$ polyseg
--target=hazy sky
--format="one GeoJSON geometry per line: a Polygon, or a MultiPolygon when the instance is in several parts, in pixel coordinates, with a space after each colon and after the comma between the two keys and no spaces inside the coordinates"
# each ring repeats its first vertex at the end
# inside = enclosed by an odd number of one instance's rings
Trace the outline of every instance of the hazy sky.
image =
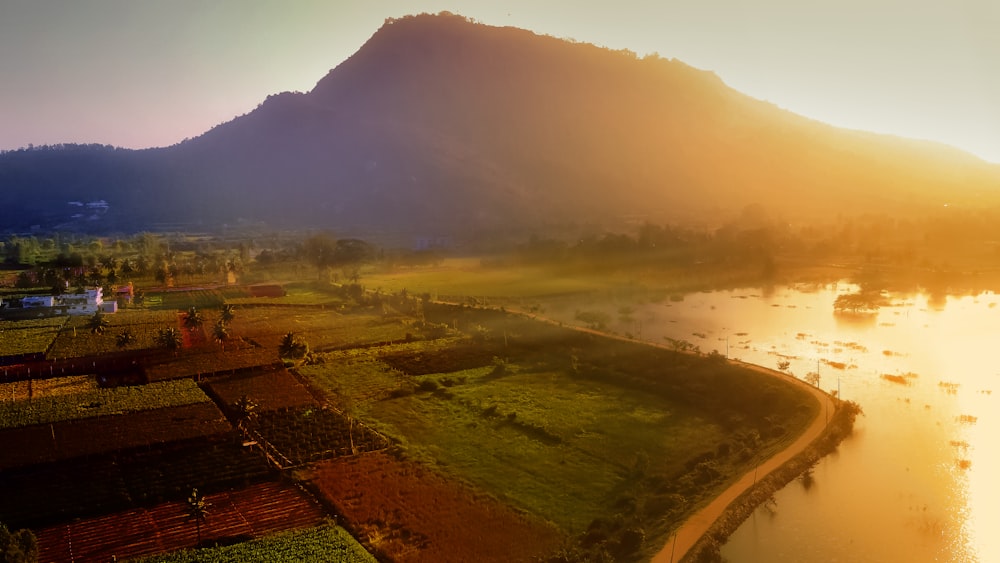
{"type": "Polygon", "coordinates": [[[447,10],[493,25],[507,25],[644,54],[654,52],[714,71],[732,87],[801,114],[841,126],[942,141],[1000,164],[1000,0],[618,0],[605,2],[524,0],[502,1],[458,0],[0,0],[0,149],[65,142],[92,142],[137,148],[172,144],[253,109],[269,94],[290,90],[307,91],[326,73],[358,49],[389,17],[447,10]]]}

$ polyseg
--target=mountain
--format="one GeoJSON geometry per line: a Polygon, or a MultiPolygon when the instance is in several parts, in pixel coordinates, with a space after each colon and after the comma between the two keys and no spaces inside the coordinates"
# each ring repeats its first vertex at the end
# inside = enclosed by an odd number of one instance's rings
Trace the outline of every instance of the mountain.
{"type": "Polygon", "coordinates": [[[399,232],[454,236],[473,231],[536,231],[578,223],[617,227],[634,221],[716,223],[755,203],[785,220],[805,221],[865,213],[908,216],[948,206],[992,207],[1000,203],[1000,168],[945,146],[836,128],[798,116],[730,89],[715,75],[675,61],[566,41],[514,28],[490,27],[445,13],[388,20],[357,53],[331,71],[309,92],[271,95],[253,111],[172,147],[134,151],[95,146],[69,146],[7,152],[0,156],[0,220],[10,229],[64,223],[133,230],[173,224],[204,228],[240,221],[261,221],[274,226],[310,226],[357,232],[399,232]],[[107,202],[99,213],[81,213],[70,203],[107,202]]]}

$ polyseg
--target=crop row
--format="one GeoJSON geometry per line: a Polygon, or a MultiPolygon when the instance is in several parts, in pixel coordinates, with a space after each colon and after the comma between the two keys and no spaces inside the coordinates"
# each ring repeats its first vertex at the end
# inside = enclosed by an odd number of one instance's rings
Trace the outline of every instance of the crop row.
{"type": "Polygon", "coordinates": [[[207,494],[236,486],[243,486],[270,478],[272,473],[263,456],[244,447],[231,436],[210,438],[201,438],[126,450],[6,470],[0,485],[0,496],[6,500],[0,508],[0,521],[21,526],[46,525],[71,519],[98,515],[167,501],[185,499],[194,485],[207,494]]]}
{"type": "Polygon", "coordinates": [[[373,548],[390,560],[441,562],[460,561],[500,562],[534,560],[551,553],[562,541],[562,535],[549,524],[531,520],[502,505],[493,498],[480,494],[412,462],[397,459],[383,452],[321,462],[310,472],[310,479],[321,495],[334,504],[356,534],[369,540],[373,548]]]}
{"type": "Polygon", "coordinates": [[[58,335],[60,330],[68,322],[66,317],[49,317],[48,318],[14,321],[0,321],[0,353],[4,356],[13,356],[38,353],[45,353],[58,335]]]}
{"type": "Polygon", "coordinates": [[[326,408],[281,408],[283,409],[261,413],[251,425],[251,429],[279,452],[294,466],[321,459],[383,449],[389,445],[385,438],[354,420],[338,412],[326,408]]]}
{"type": "Polygon", "coordinates": [[[204,402],[210,400],[193,380],[176,380],[131,387],[99,388],[66,395],[52,395],[0,403],[0,429],[40,424],[168,407],[180,406],[204,402]]]}
{"type": "Polygon", "coordinates": [[[241,288],[227,288],[225,289],[196,289],[158,292],[148,294],[145,298],[145,303],[147,307],[158,309],[175,310],[186,310],[191,307],[204,308],[217,308],[228,300],[248,296],[249,292],[241,288]]]}
{"type": "Polygon", "coordinates": [[[265,563],[276,561],[335,561],[339,563],[373,563],[377,560],[370,554],[343,528],[329,523],[317,527],[284,532],[233,545],[196,550],[185,550],[169,554],[149,557],[137,561],[136,563],[228,563],[232,562],[265,563]]]}
{"type": "Polygon", "coordinates": [[[156,337],[159,330],[170,327],[177,327],[176,311],[155,311],[128,310],[103,316],[109,325],[103,334],[94,334],[86,327],[91,317],[85,316],[69,317],[47,353],[47,358],[69,358],[111,353],[120,350],[117,340],[117,335],[126,330],[132,333],[134,340],[126,349],[135,350],[153,348],[157,347],[156,337]]]}
{"type": "MultiPolygon", "coordinates": [[[[159,504],[150,508],[142,508],[41,529],[37,531],[40,555],[39,560],[78,563],[102,562],[150,555],[196,546],[197,540],[195,523],[187,518],[184,501],[159,504]]],[[[323,520],[322,510],[298,489],[278,482],[264,482],[237,490],[205,495],[210,506],[209,513],[200,530],[205,543],[231,543],[290,529],[314,527],[323,520]]],[[[310,560],[325,560],[321,557],[310,560]]]]}
{"type": "Polygon", "coordinates": [[[102,454],[128,448],[150,446],[181,440],[229,433],[232,429],[213,402],[208,401],[188,405],[139,411],[112,416],[95,417],[0,430],[0,469],[4,469],[84,456],[102,454]]]}
{"type": "Polygon", "coordinates": [[[255,403],[258,412],[278,409],[284,407],[315,406],[315,400],[312,394],[285,369],[273,368],[262,369],[242,374],[226,375],[211,378],[205,385],[222,407],[230,409],[231,414],[236,415],[231,408],[236,401],[245,396],[255,403]]]}

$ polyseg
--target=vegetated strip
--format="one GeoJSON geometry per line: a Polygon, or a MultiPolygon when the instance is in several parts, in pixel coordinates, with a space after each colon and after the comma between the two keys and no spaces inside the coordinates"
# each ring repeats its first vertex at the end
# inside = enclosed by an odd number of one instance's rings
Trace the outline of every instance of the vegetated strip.
{"type": "MultiPolygon", "coordinates": [[[[168,552],[197,545],[197,532],[193,522],[188,519],[185,502],[166,502],[149,509],[137,509],[37,530],[40,555],[39,560],[79,563],[101,562],[168,552]]],[[[289,529],[315,526],[324,516],[322,508],[298,488],[278,482],[266,482],[230,492],[206,495],[210,508],[209,516],[200,527],[204,542],[234,543],[289,529]]],[[[207,557],[199,561],[211,561],[207,557]]]]}
{"type": "Polygon", "coordinates": [[[685,555],[680,561],[685,563],[721,561],[721,547],[732,533],[762,504],[775,493],[807,470],[823,457],[836,449],[838,445],[852,433],[856,416],[862,412],[860,406],[850,401],[838,401],[838,406],[821,436],[808,447],[779,468],[762,478],[753,486],[735,499],[702,537],[685,555]]]}
{"type": "Polygon", "coordinates": [[[153,383],[147,385],[96,389],[70,395],[47,396],[0,403],[0,429],[15,428],[24,426],[119,414],[138,411],[208,402],[210,400],[194,381],[188,379],[153,383]]]}

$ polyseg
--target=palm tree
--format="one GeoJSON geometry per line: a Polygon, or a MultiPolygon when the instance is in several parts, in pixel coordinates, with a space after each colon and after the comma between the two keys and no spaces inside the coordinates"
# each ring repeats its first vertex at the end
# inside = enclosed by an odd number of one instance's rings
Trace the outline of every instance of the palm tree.
{"type": "Polygon", "coordinates": [[[201,326],[204,322],[204,318],[196,307],[192,306],[185,315],[184,324],[188,329],[193,330],[201,326]]]}
{"type": "Polygon", "coordinates": [[[191,494],[187,499],[187,511],[188,519],[194,519],[196,524],[197,542],[197,546],[201,546],[201,536],[200,532],[201,524],[206,520],[209,513],[208,510],[211,506],[198,491],[195,487],[191,494]]]}
{"type": "Polygon", "coordinates": [[[308,353],[308,345],[297,338],[294,333],[288,332],[283,337],[279,346],[279,355],[283,358],[292,358],[294,359],[301,358],[308,353]]]}
{"type": "Polygon", "coordinates": [[[238,417],[238,428],[243,429],[245,425],[257,416],[256,410],[258,406],[257,403],[244,394],[237,400],[233,403],[233,407],[236,409],[238,417]]]}
{"type": "Polygon", "coordinates": [[[110,326],[110,322],[105,318],[103,312],[99,310],[94,313],[94,314],[88,321],[86,325],[93,334],[103,335],[106,330],[110,326]]]}
{"type": "Polygon", "coordinates": [[[214,326],[213,331],[213,336],[216,342],[218,342],[224,351],[225,343],[230,337],[230,333],[228,328],[221,318],[214,326]]]}
{"type": "Polygon", "coordinates": [[[135,342],[136,338],[133,332],[129,328],[125,328],[117,335],[116,339],[116,343],[119,348],[124,348],[135,342]]]}
{"type": "Polygon", "coordinates": [[[160,346],[170,349],[175,350],[181,347],[183,341],[180,331],[173,327],[169,327],[164,329],[160,329],[157,335],[156,340],[160,346]]]}
{"type": "Polygon", "coordinates": [[[220,322],[228,324],[235,318],[235,309],[233,305],[226,303],[228,304],[223,304],[220,310],[220,322]]]}

